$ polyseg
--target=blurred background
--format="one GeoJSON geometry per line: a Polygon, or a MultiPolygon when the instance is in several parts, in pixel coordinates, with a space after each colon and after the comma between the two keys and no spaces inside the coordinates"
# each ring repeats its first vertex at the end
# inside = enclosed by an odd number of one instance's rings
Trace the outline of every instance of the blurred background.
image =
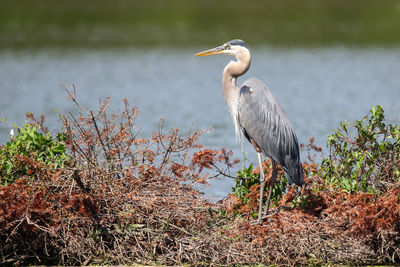
{"type": "MultiPolygon", "coordinates": [[[[27,111],[39,116],[45,114],[48,127],[54,131],[60,130],[59,115],[76,110],[65,98],[65,88],[75,84],[81,105],[89,109],[95,109],[100,98],[111,96],[111,110],[117,112],[126,96],[140,111],[136,126],[142,136],[150,136],[158,126],[159,118],[165,118],[165,128],[179,128],[186,133],[195,128],[214,128],[209,134],[204,135],[200,141],[211,148],[225,147],[234,151],[234,156],[242,160],[239,167],[256,161],[256,156],[251,146],[247,144],[242,149],[236,141],[229,113],[225,106],[220,87],[222,70],[231,58],[224,56],[196,58],[195,53],[237,38],[243,39],[250,47],[253,57],[252,65],[249,71],[238,83],[254,75],[266,83],[286,111],[296,130],[300,143],[307,144],[310,137],[315,137],[317,145],[326,144],[326,137],[344,120],[353,121],[364,116],[373,105],[383,105],[389,120],[399,122],[400,106],[400,0],[303,0],[266,1],[210,0],[149,0],[145,1],[121,0],[66,1],[56,0],[0,0],[0,119],[0,144],[7,142],[12,124],[22,125],[27,111]]],[[[221,179],[205,190],[210,197],[219,198],[229,192],[233,181],[221,179]]],[[[307,153],[302,151],[302,158],[306,161],[307,153]]]]}
{"type": "Polygon", "coordinates": [[[310,0],[298,1],[294,0],[272,1],[256,0],[245,2],[237,0],[222,0],[218,1],[206,0],[150,0],[146,1],[124,0],[109,1],[105,0],[68,1],[54,0],[1,0],[0,21],[1,47],[60,47],[83,46],[92,48],[137,46],[184,47],[191,46],[214,45],[216,41],[227,40],[236,35],[251,44],[259,46],[268,44],[280,46],[321,45],[397,45],[400,40],[400,0],[351,0],[310,0]]]}

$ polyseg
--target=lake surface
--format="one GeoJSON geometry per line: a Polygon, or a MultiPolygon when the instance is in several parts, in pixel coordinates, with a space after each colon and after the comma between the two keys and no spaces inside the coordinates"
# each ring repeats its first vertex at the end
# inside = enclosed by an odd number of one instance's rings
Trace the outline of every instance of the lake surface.
{"type": "MultiPolygon", "coordinates": [[[[165,128],[179,128],[187,133],[191,128],[214,128],[210,133],[201,137],[200,142],[212,148],[226,147],[233,150],[235,156],[243,161],[244,157],[255,163],[257,159],[252,147],[246,143],[243,150],[249,153],[243,154],[235,137],[231,119],[221,92],[221,78],[223,69],[230,59],[226,56],[219,56],[198,58],[193,55],[208,47],[186,50],[179,49],[155,50],[135,49],[110,49],[88,50],[84,49],[40,50],[0,50],[0,118],[7,118],[6,123],[0,123],[0,144],[7,142],[13,122],[20,126],[24,121],[26,111],[36,115],[45,114],[48,127],[54,130],[60,129],[61,124],[57,122],[59,114],[76,110],[65,98],[66,93],[63,84],[69,88],[74,82],[82,106],[95,109],[99,98],[111,97],[111,110],[116,111],[122,107],[122,98],[128,98],[131,104],[140,108],[137,123],[143,136],[150,136],[157,129],[160,117],[165,119],[165,128]]],[[[310,137],[315,137],[317,144],[325,144],[327,135],[343,120],[353,121],[362,118],[373,105],[382,105],[387,112],[387,119],[398,123],[400,112],[400,48],[362,48],[330,47],[326,48],[262,48],[254,49],[252,65],[248,73],[239,80],[239,84],[249,77],[258,77],[268,85],[287,113],[296,131],[300,143],[307,144],[310,137]]],[[[213,182],[211,186],[204,189],[209,197],[218,199],[230,192],[233,181],[229,179],[222,179],[213,182]]],[[[302,151],[302,159],[306,160],[306,153],[302,151]]]]}

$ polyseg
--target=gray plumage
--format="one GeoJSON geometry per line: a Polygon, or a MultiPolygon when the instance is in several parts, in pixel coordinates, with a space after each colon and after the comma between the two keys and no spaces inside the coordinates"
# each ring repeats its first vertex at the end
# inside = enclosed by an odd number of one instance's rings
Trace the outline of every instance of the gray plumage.
{"type": "Polygon", "coordinates": [[[257,78],[252,78],[245,81],[240,88],[238,120],[240,127],[244,135],[250,143],[250,138],[252,138],[260,148],[264,156],[269,157],[276,162],[285,170],[287,179],[290,184],[294,183],[298,185],[302,185],[304,180],[299,157],[299,148],[297,138],[293,128],[285,112],[272,94],[268,87],[257,78]]]}
{"type": "Polygon", "coordinates": [[[239,89],[236,84],[237,78],[247,72],[251,62],[251,57],[249,49],[244,41],[236,39],[228,42],[218,47],[195,54],[198,56],[205,56],[217,54],[224,54],[235,56],[238,61],[230,61],[224,70],[222,80],[222,91],[227,105],[233,119],[237,136],[242,140],[241,136],[244,135],[257,151],[260,168],[260,196],[258,220],[259,225],[262,221],[262,207],[265,182],[265,176],[262,166],[261,153],[266,156],[271,158],[273,170],[271,177],[271,183],[264,216],[268,214],[269,205],[272,194],[272,190],[277,176],[276,162],[284,169],[287,179],[290,184],[294,183],[300,186],[304,183],[304,179],[300,160],[299,149],[297,138],[293,128],[286,114],[271,92],[266,85],[256,78],[247,79],[239,89]]]}

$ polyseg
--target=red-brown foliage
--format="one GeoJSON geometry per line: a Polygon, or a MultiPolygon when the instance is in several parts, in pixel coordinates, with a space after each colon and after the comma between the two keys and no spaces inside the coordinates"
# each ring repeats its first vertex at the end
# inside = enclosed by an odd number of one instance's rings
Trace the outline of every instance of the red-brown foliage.
{"type": "MultiPolygon", "coordinates": [[[[130,109],[127,100],[121,116],[115,115],[107,116],[106,109],[109,100],[100,103],[98,112],[86,111],[80,107],[76,100],[74,91],[68,95],[80,109],[80,114],[64,116],[65,130],[68,137],[66,144],[71,157],[70,166],[63,169],[49,169],[29,158],[21,158],[21,163],[27,166],[31,171],[28,176],[22,177],[14,184],[0,187],[0,263],[79,264],[96,263],[99,258],[102,263],[118,264],[149,261],[176,262],[176,250],[179,239],[207,229],[208,222],[214,220],[210,210],[214,205],[202,199],[200,193],[191,188],[191,184],[197,182],[206,183],[212,174],[202,172],[204,167],[211,168],[220,162],[233,166],[229,154],[224,149],[220,151],[205,150],[196,142],[203,131],[197,131],[184,138],[176,128],[163,134],[161,120],[159,130],[150,138],[139,138],[135,128],[134,120],[138,112],[136,108],[130,109]]],[[[38,121],[30,114],[30,119],[42,124],[44,120],[38,121]]],[[[181,255],[181,261],[187,256],[181,255]]]]}
{"type": "MultiPolygon", "coordinates": [[[[379,196],[365,193],[350,194],[343,191],[336,191],[328,187],[321,178],[314,175],[313,179],[307,178],[300,196],[302,200],[297,208],[287,208],[295,196],[294,188],[290,189],[282,198],[279,203],[281,210],[264,219],[262,225],[253,225],[248,221],[237,221],[235,234],[247,241],[240,243],[243,247],[242,251],[248,251],[246,260],[240,263],[259,262],[294,264],[305,264],[311,260],[317,264],[329,262],[353,264],[358,263],[370,264],[396,262],[400,261],[400,188],[397,186],[379,196]],[[259,255],[263,252],[269,255],[259,255]]],[[[232,195],[224,201],[228,212],[233,212],[233,208],[243,214],[249,214],[250,210],[256,208],[259,195],[259,185],[253,187],[247,196],[252,199],[245,205],[236,197],[232,195]]],[[[316,164],[302,164],[305,172],[315,171],[316,164]]],[[[268,181],[268,174],[272,171],[267,169],[266,174],[268,181]]],[[[267,163],[265,167],[271,166],[267,163]]]]}

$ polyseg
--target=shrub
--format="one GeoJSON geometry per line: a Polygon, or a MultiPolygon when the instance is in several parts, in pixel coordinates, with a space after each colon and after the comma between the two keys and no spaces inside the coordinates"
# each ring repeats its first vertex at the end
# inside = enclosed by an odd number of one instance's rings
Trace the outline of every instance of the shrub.
{"type": "Polygon", "coordinates": [[[375,193],[386,191],[394,184],[398,183],[400,176],[400,131],[398,126],[393,124],[388,124],[385,120],[384,112],[383,108],[375,105],[365,117],[351,125],[347,122],[341,123],[339,128],[328,137],[327,147],[328,147],[328,156],[322,160],[321,169],[321,175],[329,185],[338,187],[352,193],[357,191],[375,193]]]}
{"type": "Polygon", "coordinates": [[[48,131],[46,134],[39,132],[42,126],[38,125],[25,124],[21,127],[17,127],[18,131],[17,135],[0,148],[0,175],[1,177],[0,184],[5,185],[12,183],[17,179],[27,174],[30,175],[33,171],[27,163],[25,162],[34,160],[38,168],[54,168],[52,169],[62,168],[68,160],[64,143],[66,139],[66,135],[62,133],[58,133],[55,139],[48,131]]]}
{"type": "MultiPolygon", "coordinates": [[[[139,132],[135,125],[135,119],[138,112],[137,108],[130,108],[127,100],[124,101],[124,108],[120,114],[109,114],[107,110],[109,99],[100,102],[98,111],[85,110],[78,103],[74,92],[68,92],[70,99],[79,107],[78,112],[64,115],[65,147],[69,157],[68,166],[59,170],[49,169],[32,177],[23,176],[14,183],[7,186],[0,186],[0,266],[6,263],[25,264],[31,263],[42,264],[82,265],[95,264],[132,264],[136,262],[159,262],[170,265],[174,264],[179,257],[179,262],[203,260],[202,256],[196,256],[198,240],[192,237],[204,233],[208,237],[220,224],[224,217],[218,213],[218,205],[210,203],[202,198],[202,194],[191,187],[195,183],[206,183],[212,176],[211,170],[219,164],[225,167],[235,165],[230,159],[231,153],[224,150],[209,150],[198,144],[197,140],[204,131],[198,130],[185,136],[177,129],[163,130],[161,121],[159,130],[148,138],[138,136],[139,132]],[[176,247],[180,247],[186,252],[180,253],[176,247]]],[[[48,140],[44,150],[54,148],[58,141],[52,143],[48,140]]],[[[39,135],[37,126],[32,126],[29,130],[34,136],[39,135]]],[[[34,139],[45,139],[51,139],[49,134],[34,139]]],[[[37,165],[26,161],[24,166],[37,165]]],[[[43,154],[43,160],[48,158],[48,154],[43,154]]],[[[12,173],[16,172],[15,164],[12,168],[12,173]]]]}

